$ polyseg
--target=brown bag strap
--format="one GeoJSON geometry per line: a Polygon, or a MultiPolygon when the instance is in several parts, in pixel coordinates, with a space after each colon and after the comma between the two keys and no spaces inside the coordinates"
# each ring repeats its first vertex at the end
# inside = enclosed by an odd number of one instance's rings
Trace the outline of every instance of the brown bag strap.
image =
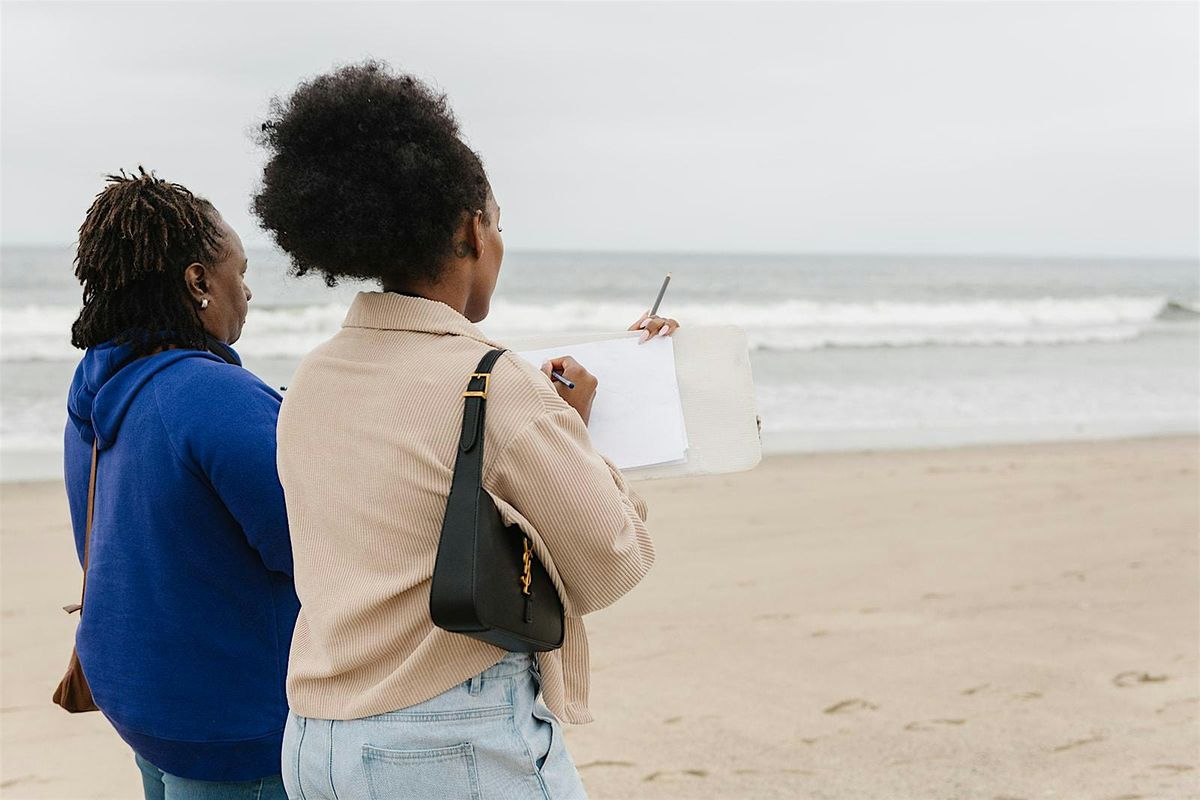
{"type": "Polygon", "coordinates": [[[92,451],[88,493],[83,565],[83,576],[80,603],[63,606],[64,611],[70,614],[81,610],[86,588],[88,566],[94,506],[95,488],[97,469],[98,441],[94,434],[92,451]]]}

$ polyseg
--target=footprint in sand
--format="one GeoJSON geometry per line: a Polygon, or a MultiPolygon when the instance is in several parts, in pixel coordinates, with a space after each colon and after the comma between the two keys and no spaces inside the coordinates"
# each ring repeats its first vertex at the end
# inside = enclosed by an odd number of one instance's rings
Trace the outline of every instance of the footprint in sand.
{"type": "Polygon", "coordinates": [[[582,770],[597,767],[632,767],[636,765],[632,762],[617,760],[597,760],[579,765],[577,769],[582,770]]]}
{"type": "Polygon", "coordinates": [[[14,778],[6,779],[0,783],[0,789],[7,789],[20,784],[42,784],[49,783],[50,779],[33,774],[27,774],[14,778]]]}
{"type": "Polygon", "coordinates": [[[919,731],[934,730],[943,726],[956,726],[965,724],[966,719],[933,719],[922,721],[915,721],[908,724],[904,727],[905,730],[914,731],[919,731]]]}
{"type": "Polygon", "coordinates": [[[1146,672],[1132,671],[1126,671],[1118,674],[1112,679],[1113,684],[1122,688],[1136,685],[1142,683],[1155,683],[1167,681],[1170,677],[1166,675],[1152,675],[1146,672]]]}
{"type": "Polygon", "coordinates": [[[694,777],[705,778],[709,775],[708,771],[700,769],[686,769],[677,771],[657,771],[649,774],[642,778],[643,782],[651,782],[667,776],[676,775],[684,775],[694,777]]]}
{"type": "MultiPolygon", "coordinates": [[[[1011,699],[1025,701],[1040,699],[1044,696],[1041,691],[1030,691],[1016,692],[1009,695],[1011,699]]],[[[971,687],[961,691],[961,695],[974,695],[985,691],[991,689],[990,683],[986,683],[971,687]]],[[[995,689],[992,693],[1000,691],[1000,689],[995,689]]]]}
{"type": "Polygon", "coordinates": [[[1105,741],[1105,737],[1101,735],[1095,735],[1091,738],[1072,741],[1060,746],[1053,748],[1053,752],[1060,752],[1064,751],[1088,744],[1101,742],[1105,741]]]}
{"type": "Polygon", "coordinates": [[[1174,707],[1183,705],[1200,703],[1200,697],[1187,697],[1170,701],[1157,708],[1155,714],[1161,714],[1174,707]]]}
{"type": "Polygon", "coordinates": [[[865,710],[877,710],[878,706],[875,704],[860,698],[853,698],[838,702],[824,709],[823,713],[830,714],[842,713],[865,710]]]}

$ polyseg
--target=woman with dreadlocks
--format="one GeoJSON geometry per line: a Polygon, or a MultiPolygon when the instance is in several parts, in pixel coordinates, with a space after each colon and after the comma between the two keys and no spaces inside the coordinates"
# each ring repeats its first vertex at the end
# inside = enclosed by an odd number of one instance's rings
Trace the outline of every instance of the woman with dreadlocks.
{"type": "Polygon", "coordinates": [[[280,396],[242,367],[231,345],[239,339],[252,293],[245,283],[246,256],[240,239],[209,202],[139,169],[138,174],[113,176],[91,206],[79,233],[75,272],[83,287],[83,307],[72,328],[72,344],[86,350],[70,388],[65,443],[65,475],[78,555],[85,568],[86,589],[76,643],[79,659],[96,704],[134,751],[148,799],[283,798],[279,755],[287,710],[284,688],[289,643],[298,609],[283,496],[275,466],[275,432],[280,396]],[[95,468],[94,505],[89,502],[89,476],[95,468]]]}

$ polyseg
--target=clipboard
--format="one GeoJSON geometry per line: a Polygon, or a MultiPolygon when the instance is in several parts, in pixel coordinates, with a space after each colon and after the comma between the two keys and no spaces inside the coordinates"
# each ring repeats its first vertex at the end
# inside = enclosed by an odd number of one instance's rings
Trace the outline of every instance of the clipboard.
{"type": "MultiPolygon", "coordinates": [[[[738,326],[683,326],[672,335],[677,378],[688,442],[686,462],[633,468],[621,471],[629,478],[639,480],[737,472],[752,469],[761,461],[761,436],[746,335],[738,326]]],[[[512,350],[531,350],[562,346],[567,356],[571,344],[626,337],[640,337],[641,331],[581,332],[508,337],[503,343],[512,350]]]]}

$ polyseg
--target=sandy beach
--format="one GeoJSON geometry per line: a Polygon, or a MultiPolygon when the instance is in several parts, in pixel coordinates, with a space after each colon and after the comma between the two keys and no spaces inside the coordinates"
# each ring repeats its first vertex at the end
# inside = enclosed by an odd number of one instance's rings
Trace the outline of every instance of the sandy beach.
{"type": "MultiPolygon", "coordinates": [[[[1200,670],[1198,666],[1200,493],[1197,437],[1168,437],[1137,440],[967,448],[954,450],[775,456],[750,473],[643,484],[659,560],[641,588],[590,620],[595,724],[567,731],[568,741],[593,798],[982,798],[986,800],[1183,798],[1200,796],[1200,670]]],[[[2,768],[0,792],[5,798],[138,798],[141,786],[129,752],[98,714],[70,716],[49,703],[50,694],[66,663],[75,622],[58,609],[78,596],[79,571],[70,542],[65,499],[57,483],[2,485],[2,768]]]]}

